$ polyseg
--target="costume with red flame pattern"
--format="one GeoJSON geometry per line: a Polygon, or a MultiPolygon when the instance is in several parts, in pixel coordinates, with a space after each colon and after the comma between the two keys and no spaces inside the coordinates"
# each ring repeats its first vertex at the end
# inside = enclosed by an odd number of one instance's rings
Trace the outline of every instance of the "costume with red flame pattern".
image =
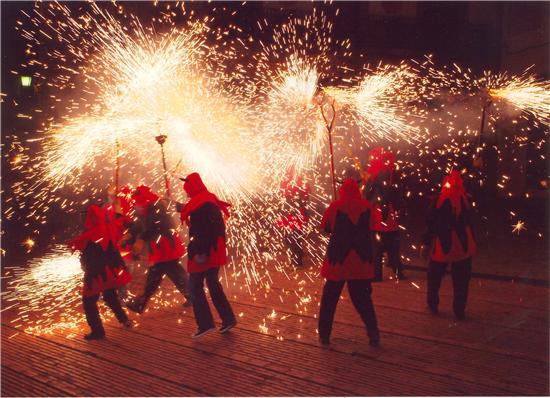
{"type": "Polygon", "coordinates": [[[113,207],[101,208],[96,205],[91,205],[88,210],[85,222],[85,232],[68,243],[70,247],[81,252],[80,260],[84,271],[84,281],[82,291],[82,300],[87,321],[92,332],[84,336],[85,340],[102,338],[105,334],[97,304],[101,293],[105,302],[114,313],[118,321],[124,324],[128,324],[129,320],[119,301],[116,289],[123,287],[130,282],[131,276],[127,271],[125,264],[117,248],[117,243],[120,237],[120,226],[117,222],[113,207]]]}
{"type": "Polygon", "coordinates": [[[136,225],[133,234],[147,243],[149,264],[177,260],[185,254],[185,247],[181,239],[173,221],[168,213],[166,201],[162,199],[147,186],[141,185],[136,188],[132,195],[135,210],[140,221],[136,225]]]}
{"type": "Polygon", "coordinates": [[[117,243],[120,238],[121,227],[115,218],[112,209],[108,208],[104,209],[92,204],[88,210],[85,222],[85,230],[81,235],[69,242],[70,247],[81,252],[81,262],[85,273],[84,278],[84,285],[82,291],[82,296],[93,296],[107,289],[118,288],[126,284],[131,280],[131,276],[127,271],[123,261],[117,248],[117,243]]]}
{"type": "Polygon", "coordinates": [[[218,277],[219,268],[227,263],[225,218],[229,217],[229,210],[230,204],[221,200],[207,189],[198,173],[192,173],[185,178],[183,188],[189,198],[188,202],[181,209],[181,221],[189,227],[188,261],[188,270],[190,274],[190,286],[193,303],[193,309],[198,328],[195,336],[198,337],[214,328],[214,320],[204,290],[204,281],[208,287],[211,298],[222,320],[221,332],[224,333],[236,325],[236,318],[218,277]]]}
{"type": "Polygon", "coordinates": [[[188,272],[201,272],[210,268],[219,267],[227,263],[226,239],[224,218],[228,218],[230,204],[219,199],[207,189],[198,173],[193,173],[186,177],[183,187],[190,200],[182,208],[180,217],[181,221],[189,227],[188,272]]]}
{"type": "Polygon", "coordinates": [[[395,156],[392,152],[380,147],[372,149],[369,155],[370,162],[368,170],[369,177],[364,190],[365,196],[370,202],[372,207],[371,222],[370,228],[375,231],[373,263],[375,267],[377,281],[382,281],[382,257],[385,252],[388,256],[388,262],[393,271],[400,279],[404,279],[403,267],[400,259],[399,240],[398,212],[402,196],[400,190],[399,180],[395,165],[395,156]]]}
{"type": "Polygon", "coordinates": [[[339,191],[339,199],[331,203],[324,215],[321,224],[321,229],[330,234],[329,242],[321,271],[321,275],[326,279],[321,300],[318,329],[321,343],[327,345],[329,341],[336,307],[344,285],[347,283],[350,297],[354,305],[365,325],[372,345],[378,345],[379,335],[374,307],[371,297],[372,288],[371,281],[375,276],[372,261],[372,246],[370,226],[370,203],[362,198],[357,181],[348,177],[344,182],[339,191]]]}
{"type": "Polygon", "coordinates": [[[476,250],[476,246],[472,230],[472,218],[470,206],[460,175],[457,171],[453,171],[445,177],[439,197],[434,202],[427,218],[428,229],[423,238],[422,252],[425,256],[429,255],[427,301],[428,305],[432,312],[437,313],[439,301],[439,289],[448,264],[451,264],[451,269],[454,293],[453,308],[455,314],[458,319],[464,319],[468,293],[469,280],[471,276],[472,258],[476,250]]]}
{"type": "Polygon", "coordinates": [[[307,209],[307,204],[309,197],[309,187],[301,175],[296,175],[292,167],[287,170],[285,178],[281,181],[280,192],[284,200],[279,217],[276,221],[275,225],[281,232],[283,236],[283,241],[285,245],[290,251],[292,264],[296,267],[303,267],[304,243],[304,235],[309,221],[309,217],[307,209]]]}

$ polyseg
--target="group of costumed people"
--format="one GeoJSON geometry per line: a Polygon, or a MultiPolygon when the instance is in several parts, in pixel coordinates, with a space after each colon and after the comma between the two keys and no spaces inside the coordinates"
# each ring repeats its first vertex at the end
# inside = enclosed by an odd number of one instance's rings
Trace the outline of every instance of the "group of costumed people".
{"type": "Polygon", "coordinates": [[[84,310],[91,332],[83,337],[88,340],[101,339],[106,335],[97,306],[100,294],[111,309],[120,323],[126,327],[134,326],[121,306],[118,290],[123,288],[133,279],[126,264],[146,253],[148,268],[143,293],[127,303],[127,308],[138,313],[143,312],[152,296],[156,293],[165,275],[169,278],[185,298],[184,306],[192,306],[198,327],[197,331],[192,337],[197,338],[215,329],[215,322],[204,292],[204,281],[208,287],[212,301],[222,320],[220,332],[225,333],[236,325],[236,319],[218,278],[219,268],[227,263],[225,219],[229,217],[230,204],[220,200],[206,188],[199,174],[193,173],[183,179],[183,188],[189,199],[185,205],[176,203],[176,209],[180,214],[180,221],[188,227],[189,242],[186,248],[168,210],[169,201],[160,197],[147,186],[142,185],[132,190],[128,186],[120,190],[113,204],[102,207],[91,205],[88,209],[84,225],[85,229],[83,234],[69,242],[70,247],[81,252],[81,262],[84,273],[82,293],[84,310]],[[180,262],[187,249],[187,273],[180,262]]]}
{"type": "MultiPolygon", "coordinates": [[[[143,293],[126,304],[130,310],[142,313],[166,274],[187,300],[183,305],[192,305],[199,330],[191,337],[200,337],[216,327],[204,291],[204,280],[222,322],[220,332],[225,333],[236,325],[236,319],[218,278],[219,267],[228,263],[224,226],[231,206],[210,193],[196,172],[184,178],[183,188],[189,198],[185,205],[177,204],[180,220],[189,230],[187,274],[180,261],[187,251],[167,210],[168,201],[159,197],[146,186],[121,192],[117,207],[110,205],[104,208],[93,205],[89,208],[85,224],[86,231],[70,245],[82,252],[81,259],[84,271],[83,303],[87,319],[92,331],[84,338],[95,339],[105,335],[97,307],[100,293],[121,324],[128,327],[132,325],[120,304],[116,291],[132,279],[120,252],[133,256],[147,248],[150,264],[143,293]]],[[[372,282],[382,281],[382,255],[387,254],[387,262],[397,279],[405,279],[399,251],[399,212],[403,195],[394,154],[382,148],[374,148],[369,155],[369,166],[365,174],[347,173],[340,186],[338,198],[331,203],[322,217],[320,230],[330,236],[320,273],[325,280],[321,299],[318,329],[320,344],[329,345],[335,311],[343,288],[346,284],[353,304],[365,325],[371,346],[379,346],[380,336],[372,296],[372,282]]],[[[454,170],[444,178],[439,195],[433,199],[428,215],[426,233],[422,236],[421,255],[429,260],[427,302],[429,311],[438,313],[440,284],[450,264],[454,290],[453,310],[457,319],[464,319],[472,261],[476,248],[473,236],[470,202],[459,172],[454,170]]],[[[291,253],[291,263],[298,268],[303,266],[303,241],[309,219],[307,206],[309,189],[304,180],[290,170],[281,185],[286,204],[277,222],[283,241],[291,253]]]]}

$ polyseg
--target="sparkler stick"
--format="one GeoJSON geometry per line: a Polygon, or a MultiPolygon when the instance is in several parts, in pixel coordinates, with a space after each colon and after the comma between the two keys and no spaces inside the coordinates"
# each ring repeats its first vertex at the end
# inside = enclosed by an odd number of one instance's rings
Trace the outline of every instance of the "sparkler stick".
{"type": "Polygon", "coordinates": [[[329,139],[329,145],[331,168],[331,178],[333,193],[333,199],[336,200],[336,187],[335,176],[334,157],[332,139],[332,133],[334,126],[335,118],[336,120],[335,100],[333,99],[330,104],[332,111],[332,118],[329,124],[327,117],[324,112],[324,105],[323,101],[320,105],[320,109],[327,131],[329,139]]]}
{"type": "Polygon", "coordinates": [[[167,136],[162,134],[155,137],[156,140],[159,144],[161,148],[162,161],[163,165],[164,177],[166,193],[167,197],[171,196],[169,184],[168,174],[165,156],[164,148],[163,146],[166,141],[167,137],[167,136]]]}

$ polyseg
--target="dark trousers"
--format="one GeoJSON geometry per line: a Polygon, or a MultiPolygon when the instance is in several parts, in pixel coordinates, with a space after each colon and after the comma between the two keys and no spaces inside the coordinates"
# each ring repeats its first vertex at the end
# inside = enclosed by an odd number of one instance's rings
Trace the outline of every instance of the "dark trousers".
{"type": "Polygon", "coordinates": [[[374,235],[373,244],[373,262],[375,269],[375,281],[381,281],[383,273],[382,268],[382,258],[384,253],[387,253],[389,266],[391,267],[394,273],[398,273],[402,272],[402,265],[400,257],[399,231],[383,232],[373,231],[374,235]]]}
{"type": "MultiPolygon", "coordinates": [[[[454,294],[453,307],[454,313],[458,316],[463,316],[467,302],[469,282],[471,277],[472,257],[461,261],[451,263],[451,270],[454,294]]],[[[438,262],[433,260],[429,262],[427,278],[428,278],[428,286],[427,301],[429,306],[434,309],[437,309],[439,302],[439,291],[442,279],[446,271],[447,263],[438,262]]]]}
{"type": "Polygon", "coordinates": [[[203,272],[190,273],[190,283],[193,307],[195,318],[199,329],[204,330],[215,326],[214,320],[204,290],[204,283],[205,279],[213,303],[220,316],[223,325],[227,325],[236,321],[232,308],[224,293],[223,288],[218,278],[219,268],[215,267],[203,272]]]}
{"type": "Polygon", "coordinates": [[[148,269],[147,274],[144,292],[140,297],[136,298],[136,301],[142,309],[144,309],[148,301],[157,291],[165,275],[169,278],[180,292],[189,300],[191,300],[189,287],[188,276],[186,272],[178,260],[172,260],[170,261],[157,263],[148,269]]]}
{"type": "MultiPolygon", "coordinates": [[[[97,303],[100,295],[98,294],[93,296],[87,296],[83,297],[83,305],[87,321],[93,333],[104,334],[104,330],[98,308],[97,303]]],[[[102,292],[104,302],[108,305],[115,315],[118,321],[122,323],[128,320],[128,317],[122,308],[115,289],[109,289],[102,292]]]]}
{"type": "Polygon", "coordinates": [[[298,267],[303,267],[303,258],[304,252],[303,248],[304,238],[304,232],[300,230],[296,229],[294,230],[290,230],[285,232],[284,238],[284,242],[285,246],[289,249],[291,256],[291,262],[293,266],[298,267]]]}
{"type": "Polygon", "coordinates": [[[327,280],[324,286],[323,291],[320,308],[319,323],[319,334],[322,339],[329,339],[331,333],[334,315],[339,298],[345,283],[347,282],[348,290],[353,304],[360,316],[366,327],[368,335],[371,340],[379,340],[379,334],[374,306],[371,297],[372,289],[371,280],[362,280],[334,281],[327,280]]]}

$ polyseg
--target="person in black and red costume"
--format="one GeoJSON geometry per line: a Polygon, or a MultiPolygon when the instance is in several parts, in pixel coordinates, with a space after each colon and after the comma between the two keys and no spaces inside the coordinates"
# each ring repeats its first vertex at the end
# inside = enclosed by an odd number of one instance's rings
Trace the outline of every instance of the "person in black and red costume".
{"type": "Polygon", "coordinates": [[[449,263],[450,264],[453,283],[454,295],[453,308],[455,316],[461,320],[465,318],[465,309],[467,301],[469,280],[471,276],[472,258],[476,250],[476,244],[474,240],[472,229],[472,217],[470,204],[463,186],[462,179],[457,171],[452,171],[444,180],[440,195],[434,202],[427,217],[427,230],[422,239],[421,253],[424,258],[430,258],[428,269],[428,285],[427,302],[430,309],[433,313],[438,313],[439,295],[440,284],[449,263]]]}
{"type": "Polygon", "coordinates": [[[139,252],[143,245],[148,255],[149,268],[143,294],[128,303],[127,307],[134,312],[142,313],[151,297],[156,293],[165,275],[169,278],[186,299],[185,305],[191,305],[192,300],[189,290],[187,274],[179,261],[185,253],[185,247],[171,218],[167,211],[166,201],[161,199],[148,187],[143,185],[136,188],[132,195],[135,210],[138,220],[131,228],[131,234],[134,248],[134,252],[139,252]]]}
{"type": "Polygon", "coordinates": [[[370,226],[371,209],[369,201],[362,199],[358,183],[352,179],[346,179],[339,191],[339,199],[331,203],[324,215],[321,224],[321,229],[330,234],[330,238],[322,268],[320,273],[326,280],[323,290],[320,308],[319,323],[319,329],[320,342],[324,345],[329,345],[334,315],[339,298],[343,288],[346,283],[352,302],[365,324],[370,341],[370,345],[375,346],[379,344],[379,333],[375,311],[371,296],[372,290],[371,281],[374,277],[374,268],[372,262],[372,241],[370,226]]]}
{"type": "Polygon", "coordinates": [[[303,268],[304,244],[304,237],[309,219],[307,207],[307,203],[309,198],[309,191],[307,183],[304,182],[302,176],[295,176],[293,168],[290,168],[281,184],[280,189],[284,199],[282,213],[276,222],[276,226],[282,232],[284,245],[290,250],[292,265],[297,268],[303,268]]]}
{"type": "Polygon", "coordinates": [[[189,230],[188,259],[188,270],[190,274],[190,283],[193,300],[193,307],[198,329],[192,338],[198,338],[212,331],[215,327],[214,320],[204,292],[204,282],[205,280],[213,303],[222,320],[220,332],[225,333],[236,325],[236,319],[230,304],[226,297],[218,278],[219,268],[227,263],[226,240],[224,217],[229,217],[229,204],[220,200],[212,193],[208,191],[198,173],[193,173],[181,179],[184,183],[183,188],[189,198],[188,202],[183,206],[178,206],[182,223],[188,226],[189,230]]]}
{"type": "Polygon", "coordinates": [[[398,219],[398,213],[402,196],[399,187],[398,177],[395,165],[395,157],[393,153],[379,147],[373,149],[369,155],[370,163],[367,171],[368,177],[364,190],[365,198],[370,201],[372,207],[371,228],[374,232],[374,247],[373,260],[376,274],[375,281],[382,281],[382,255],[387,252],[388,263],[399,280],[405,278],[400,257],[400,249],[398,219]]]}
{"type": "Polygon", "coordinates": [[[117,248],[117,244],[121,228],[118,224],[112,207],[102,208],[92,204],[88,209],[85,221],[85,230],[83,234],[68,243],[73,250],[78,250],[82,253],[80,259],[84,274],[84,282],[82,291],[83,305],[87,321],[92,331],[83,337],[88,340],[100,339],[106,336],[97,305],[101,293],[104,300],[114,313],[118,321],[126,327],[132,327],[131,322],[122,308],[117,295],[117,289],[129,283],[132,276],[127,272],[124,262],[117,248]]]}

